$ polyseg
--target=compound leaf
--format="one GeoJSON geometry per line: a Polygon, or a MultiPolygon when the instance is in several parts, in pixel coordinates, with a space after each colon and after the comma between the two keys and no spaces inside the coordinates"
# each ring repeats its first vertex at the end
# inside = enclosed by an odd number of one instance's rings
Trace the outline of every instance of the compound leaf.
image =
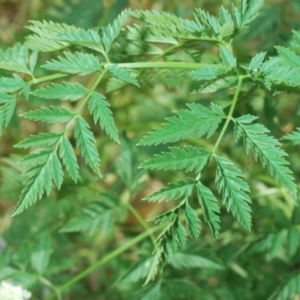
{"type": "Polygon", "coordinates": [[[171,183],[166,187],[165,187],[149,196],[143,199],[145,200],[152,201],[150,202],[156,201],[160,202],[164,200],[175,200],[180,198],[184,196],[186,198],[190,196],[195,185],[196,181],[190,178],[185,181],[179,181],[175,183],[171,183]]]}
{"type": "Polygon", "coordinates": [[[161,128],[156,129],[150,133],[139,142],[139,145],[149,145],[180,141],[181,139],[196,138],[200,138],[206,134],[208,138],[215,133],[224,115],[222,108],[216,104],[213,104],[211,109],[205,107],[200,104],[194,104],[186,104],[190,110],[182,110],[175,112],[179,117],[171,117],[166,119],[169,123],[164,123],[161,128]]]}
{"type": "Polygon", "coordinates": [[[145,162],[139,166],[146,169],[153,169],[164,170],[175,169],[179,170],[184,169],[189,172],[194,170],[198,173],[202,171],[207,164],[210,158],[211,154],[208,150],[191,146],[188,146],[182,149],[178,147],[170,147],[170,152],[164,152],[160,155],[156,155],[152,158],[145,162]]]}
{"type": "Polygon", "coordinates": [[[39,110],[30,111],[23,114],[21,115],[25,118],[31,120],[44,122],[52,124],[59,123],[64,123],[69,121],[74,118],[74,114],[66,108],[62,107],[51,106],[51,108],[43,108],[39,110]]]}
{"type": "Polygon", "coordinates": [[[109,108],[110,104],[106,101],[104,96],[99,93],[93,92],[93,93],[88,103],[88,108],[91,114],[93,114],[93,117],[95,124],[99,121],[100,127],[105,130],[105,131],[115,142],[119,143],[118,134],[118,132],[113,119],[111,110],[109,108]]]}
{"type": "Polygon", "coordinates": [[[110,73],[110,74],[119,79],[132,84],[138,87],[139,87],[139,83],[138,82],[127,70],[122,68],[117,65],[113,65],[109,67],[108,70],[110,73]]]}
{"type": "Polygon", "coordinates": [[[294,145],[300,144],[300,128],[297,128],[295,131],[281,138],[281,141],[285,141],[290,142],[294,145]]]}
{"type": "Polygon", "coordinates": [[[9,48],[8,47],[4,53],[1,49],[0,52],[0,69],[3,69],[27,74],[31,75],[31,72],[28,67],[28,49],[24,46],[19,43],[16,43],[13,47],[9,48]]]}
{"type": "Polygon", "coordinates": [[[106,49],[106,52],[108,52],[111,45],[114,40],[119,34],[121,29],[125,24],[129,16],[129,10],[124,10],[114,21],[112,24],[109,24],[103,28],[103,34],[102,41],[106,49]]]}
{"type": "Polygon", "coordinates": [[[235,120],[235,139],[237,140],[241,137],[243,138],[245,149],[247,154],[251,148],[255,161],[259,157],[263,167],[267,166],[267,168],[270,174],[275,180],[275,181],[280,183],[288,190],[291,195],[295,198],[297,197],[297,190],[295,184],[294,184],[291,170],[287,167],[288,163],[284,157],[288,155],[280,148],[281,144],[277,140],[272,137],[268,135],[269,131],[267,128],[262,125],[258,124],[251,124],[256,117],[249,115],[245,115],[235,120]]]}
{"type": "Polygon", "coordinates": [[[186,199],[184,207],[184,209],[186,224],[187,231],[192,238],[192,239],[196,240],[199,236],[200,232],[200,220],[196,212],[189,204],[187,199],[186,199]]]}
{"type": "Polygon", "coordinates": [[[236,58],[233,55],[231,51],[227,48],[223,46],[221,46],[220,49],[220,56],[223,63],[226,67],[231,68],[235,68],[237,64],[236,58]]]}
{"type": "Polygon", "coordinates": [[[214,155],[214,157],[217,163],[217,169],[216,180],[219,193],[222,193],[223,202],[225,203],[227,210],[232,212],[233,216],[237,218],[238,222],[246,229],[250,232],[251,224],[251,209],[247,203],[251,203],[251,199],[249,197],[246,193],[250,192],[249,187],[245,181],[243,180],[244,176],[242,172],[233,165],[232,162],[224,158],[214,155]]]}
{"type": "Polygon", "coordinates": [[[61,159],[66,168],[67,171],[75,183],[77,182],[79,174],[79,167],[77,161],[77,159],[73,151],[73,148],[71,144],[68,139],[64,136],[63,135],[61,142],[59,153],[61,159]]]}
{"type": "Polygon", "coordinates": [[[10,78],[2,77],[0,80],[0,92],[4,92],[5,93],[10,92],[8,93],[15,92],[26,87],[26,82],[25,82],[18,76],[14,74],[14,78],[10,78]]]}
{"type": "Polygon", "coordinates": [[[23,149],[32,148],[38,148],[47,146],[51,146],[58,142],[62,135],[61,133],[57,133],[51,132],[53,133],[42,133],[38,135],[33,135],[30,137],[20,142],[13,147],[20,148],[25,148],[23,149]]]}
{"type": "Polygon", "coordinates": [[[75,135],[77,146],[81,151],[81,153],[86,162],[99,177],[101,177],[100,168],[100,161],[99,154],[95,146],[95,139],[93,133],[90,131],[89,126],[86,122],[82,117],[78,116],[76,119],[75,131],[75,135]]]}
{"type": "Polygon", "coordinates": [[[83,86],[81,84],[77,83],[64,82],[63,84],[57,84],[53,83],[49,86],[45,88],[39,89],[31,93],[34,95],[43,98],[55,99],[68,100],[75,101],[87,95],[89,91],[83,86]]]}
{"type": "Polygon", "coordinates": [[[197,182],[197,188],[199,200],[201,206],[203,210],[203,213],[205,220],[209,225],[210,226],[213,237],[216,239],[219,233],[220,229],[220,209],[218,205],[217,200],[213,194],[210,189],[205,186],[200,182],[197,182]]]}
{"type": "Polygon", "coordinates": [[[103,70],[97,57],[92,54],[89,54],[78,52],[74,54],[69,52],[63,52],[66,58],[58,57],[58,60],[52,60],[41,67],[47,68],[46,69],[58,71],[70,74],[86,75],[103,70]]]}

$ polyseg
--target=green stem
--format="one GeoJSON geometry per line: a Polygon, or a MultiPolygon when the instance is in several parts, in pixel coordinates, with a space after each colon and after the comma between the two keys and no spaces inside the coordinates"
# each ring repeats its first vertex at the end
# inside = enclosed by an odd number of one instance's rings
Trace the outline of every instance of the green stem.
{"type": "Polygon", "coordinates": [[[69,76],[71,75],[69,74],[62,74],[58,73],[58,74],[49,75],[47,76],[41,77],[37,79],[36,78],[30,81],[28,81],[28,84],[31,85],[38,84],[49,81],[62,78],[69,76]]]}
{"type": "MultiPolygon", "coordinates": [[[[141,241],[145,239],[151,234],[161,229],[163,227],[160,225],[154,227],[149,230],[142,233],[134,238],[130,240],[125,244],[121,246],[115,250],[111,252],[102,258],[97,262],[74,277],[73,278],[57,288],[56,287],[56,291],[60,292],[60,293],[66,290],[74,284],[76,283],[91,273],[95,270],[104,265],[126,251],[127,250],[141,241]]],[[[56,295],[53,293],[46,299],[48,300],[52,299],[56,295]]]]}
{"type": "MultiPolygon", "coordinates": [[[[129,203],[127,203],[123,202],[122,204],[128,208],[128,209],[134,216],[145,231],[149,231],[150,229],[150,228],[146,222],[144,220],[136,209],[129,203]]],[[[149,236],[151,240],[154,247],[155,249],[156,245],[156,240],[152,232],[151,234],[150,232],[149,236]]]]}
{"type": "Polygon", "coordinates": [[[89,93],[88,94],[83,100],[80,104],[76,111],[76,114],[79,114],[79,112],[86,103],[90,98],[92,94],[95,90],[103,78],[106,73],[106,70],[104,70],[95,82],[92,87],[89,93]]]}
{"type": "Polygon", "coordinates": [[[62,300],[62,296],[60,291],[47,279],[43,277],[40,277],[40,281],[45,285],[52,289],[54,293],[55,293],[58,300],[62,300]]]}
{"type": "MultiPolygon", "coordinates": [[[[188,69],[192,70],[197,69],[204,67],[208,67],[212,65],[210,64],[197,63],[183,62],[155,62],[152,61],[148,62],[142,62],[124,63],[120,63],[117,65],[123,68],[135,69],[136,68],[140,69],[147,68],[149,69],[154,68],[175,69],[188,69]]],[[[110,65],[104,64],[105,67],[109,66],[110,65]]],[[[219,67],[222,68],[221,64],[219,67]]]]}
{"type": "Polygon", "coordinates": [[[212,151],[212,153],[215,153],[225,133],[230,121],[231,121],[233,113],[237,103],[238,97],[239,96],[242,85],[242,84],[244,77],[245,76],[239,76],[237,85],[230,109],[226,119],[226,121],[224,125],[216,143],[212,151]]]}

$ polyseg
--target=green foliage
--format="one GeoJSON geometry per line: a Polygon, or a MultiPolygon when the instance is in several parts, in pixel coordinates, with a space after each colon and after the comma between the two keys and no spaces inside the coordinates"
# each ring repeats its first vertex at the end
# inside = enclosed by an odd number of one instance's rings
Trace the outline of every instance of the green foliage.
{"type": "Polygon", "coordinates": [[[300,72],[300,34],[297,30],[281,45],[256,53],[250,43],[245,44],[240,34],[255,24],[263,0],[241,0],[239,5],[228,9],[221,6],[216,15],[201,8],[194,8],[193,19],[185,19],[183,9],[180,16],[168,12],[124,9],[109,25],[88,29],[47,21],[32,21],[28,27],[31,32],[24,44],[19,43],[0,51],[0,116],[1,154],[10,153],[12,144],[19,155],[1,159],[0,198],[11,201],[5,209],[6,216],[12,202],[19,198],[14,210],[11,228],[3,238],[12,246],[4,246],[0,236],[0,280],[7,279],[32,289],[36,299],[63,298],[62,294],[67,291],[69,299],[194,299],[202,295],[206,299],[254,299],[292,299],[299,295],[299,257],[300,243],[298,195],[299,163],[293,146],[300,144],[299,111],[300,72]],[[93,272],[92,280],[84,278],[93,272]],[[258,267],[260,271],[259,282],[256,275],[258,267]],[[101,288],[93,286],[101,280],[101,288]],[[265,175],[265,168],[271,177],[265,175]]]}

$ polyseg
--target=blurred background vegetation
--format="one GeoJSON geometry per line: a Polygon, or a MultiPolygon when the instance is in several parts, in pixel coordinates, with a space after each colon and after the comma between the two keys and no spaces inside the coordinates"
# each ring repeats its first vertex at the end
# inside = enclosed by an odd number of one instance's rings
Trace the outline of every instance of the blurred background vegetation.
{"type": "MultiPolygon", "coordinates": [[[[65,224],[74,211],[98,201],[98,192],[87,189],[95,180],[88,170],[83,169],[82,181],[76,186],[66,181],[61,191],[51,194],[50,199],[39,201],[37,205],[11,221],[10,215],[21,189],[21,166],[16,164],[22,152],[13,148],[14,144],[28,136],[42,131],[43,126],[37,128],[35,123],[25,121],[15,115],[8,128],[4,131],[0,144],[1,173],[0,204],[0,232],[9,248],[0,261],[0,266],[10,265],[27,267],[33,249],[39,245],[41,235],[47,244],[51,236],[54,251],[48,272],[49,277],[59,274],[58,285],[62,283],[123,243],[126,236],[134,237],[141,229],[133,216],[118,208],[115,221],[110,214],[110,221],[119,225],[111,232],[109,223],[95,238],[95,229],[91,228],[88,235],[59,234],[58,230],[65,224]],[[28,241],[33,233],[35,241],[28,241]],[[70,251],[76,253],[68,258],[70,251]]],[[[150,73],[148,81],[144,83],[140,90],[130,87],[108,94],[108,99],[111,104],[119,131],[124,136],[121,148],[117,147],[101,136],[101,132],[97,126],[91,127],[96,135],[105,175],[105,180],[99,186],[102,201],[111,208],[115,205],[114,199],[102,193],[105,189],[114,190],[121,198],[130,184],[139,184],[132,202],[141,215],[146,219],[164,210],[163,204],[158,206],[142,203],[141,198],[170,181],[185,175],[181,173],[160,172],[150,172],[147,185],[138,181],[145,173],[137,173],[137,167],[144,157],[163,149],[139,149],[139,157],[134,146],[141,136],[187,102],[192,101],[208,102],[219,99],[226,102],[231,99],[232,93],[226,91],[211,95],[189,95],[193,88],[189,82],[178,84],[182,77],[169,77],[168,85],[163,84],[163,77],[150,73]],[[123,164],[130,165],[124,172],[123,164]]],[[[189,251],[226,264],[228,269],[216,275],[212,269],[190,272],[167,268],[165,276],[192,279],[207,297],[202,299],[241,299],[238,295],[245,295],[243,299],[264,299],[292,272],[299,269],[299,257],[294,256],[290,261],[284,250],[287,246],[282,242],[282,248],[258,245],[252,245],[240,259],[240,251],[246,243],[245,234],[237,225],[232,227],[232,220],[223,209],[222,234],[215,245],[204,228],[199,243],[189,245],[189,251]],[[284,273],[275,274],[279,269],[284,273]]],[[[44,20],[65,23],[86,28],[102,26],[113,20],[125,8],[148,10],[163,10],[184,17],[191,18],[194,7],[200,7],[215,15],[221,5],[228,7],[235,1],[225,0],[162,0],[156,1],[140,0],[0,0],[0,46],[3,50],[17,42],[24,42],[24,37],[30,32],[26,29],[29,20],[44,20]]],[[[287,196],[269,178],[264,170],[253,162],[253,158],[242,154],[242,147],[234,146],[231,139],[225,139],[221,150],[245,170],[247,180],[251,183],[254,217],[254,231],[246,237],[248,243],[271,232],[277,232],[286,226],[288,218],[298,219],[287,196]]],[[[266,0],[259,16],[246,31],[237,38],[234,44],[234,50],[240,61],[247,60],[259,51],[267,51],[270,55],[275,54],[274,45],[287,45],[292,30],[300,30],[300,0],[266,0]]],[[[260,122],[266,125],[278,138],[300,126],[300,103],[298,94],[284,94],[274,97],[269,91],[257,90],[238,107],[238,114],[252,113],[259,116],[260,122]]],[[[129,279],[115,283],[119,275],[151,252],[151,244],[145,243],[117,261],[111,262],[107,268],[90,274],[86,280],[73,288],[73,295],[79,295],[77,299],[128,299],[133,295],[126,288],[127,284],[137,284],[129,279]]],[[[300,177],[299,147],[285,146],[290,156],[291,167],[299,184],[300,177]]],[[[17,113],[40,106],[39,100],[33,98],[29,101],[18,101],[17,113]]],[[[36,281],[27,274],[25,278],[20,277],[19,281],[30,287],[36,281]]],[[[213,141],[198,141],[194,144],[211,147],[213,141]]],[[[206,182],[212,182],[214,169],[207,171],[206,182]]],[[[54,53],[41,54],[42,60],[50,60],[54,53]]],[[[35,285],[34,290],[42,299],[41,289],[35,285]]],[[[3,71],[0,76],[8,76],[3,71]]],[[[135,287],[140,287],[140,281],[135,287]]]]}

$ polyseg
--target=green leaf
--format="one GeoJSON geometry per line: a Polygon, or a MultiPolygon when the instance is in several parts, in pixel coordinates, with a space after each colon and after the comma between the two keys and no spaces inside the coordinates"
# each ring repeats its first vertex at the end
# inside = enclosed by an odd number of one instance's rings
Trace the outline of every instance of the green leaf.
{"type": "Polygon", "coordinates": [[[228,72],[220,67],[212,65],[213,66],[201,67],[201,68],[196,70],[189,73],[189,76],[193,79],[198,81],[209,80],[214,80],[218,78],[220,76],[228,72]]]}
{"type": "Polygon", "coordinates": [[[201,206],[203,210],[203,214],[206,222],[209,224],[213,237],[216,239],[219,234],[220,228],[220,209],[218,205],[218,201],[217,200],[209,188],[205,187],[201,182],[197,182],[197,188],[199,201],[201,206]]]}
{"type": "Polygon", "coordinates": [[[197,148],[192,146],[188,146],[182,149],[178,147],[170,147],[170,152],[164,152],[160,155],[156,155],[152,158],[148,160],[140,165],[141,168],[150,169],[166,170],[173,169],[181,170],[184,169],[188,172],[195,170],[195,172],[200,173],[204,168],[207,164],[211,156],[211,152],[207,150],[202,148],[197,148]]]}
{"type": "Polygon", "coordinates": [[[280,140],[283,141],[291,142],[294,145],[300,144],[300,128],[297,128],[294,132],[290,133],[287,135],[281,138],[280,140]]]}
{"type": "Polygon", "coordinates": [[[233,55],[231,51],[227,48],[223,46],[221,46],[220,49],[220,56],[223,63],[226,67],[231,68],[235,68],[237,66],[237,62],[235,57],[233,55]]]}
{"type": "Polygon", "coordinates": [[[171,117],[166,119],[169,123],[164,123],[161,128],[156,129],[150,133],[139,142],[139,145],[149,145],[180,141],[181,139],[196,138],[194,139],[200,138],[207,134],[207,138],[208,137],[212,136],[217,129],[224,115],[222,108],[216,104],[212,104],[212,109],[207,108],[199,104],[192,103],[194,104],[186,104],[190,110],[181,110],[176,112],[178,117],[171,117]]]}
{"type": "Polygon", "coordinates": [[[91,97],[88,103],[88,108],[91,114],[93,114],[93,118],[95,125],[99,120],[100,127],[105,130],[105,131],[115,142],[119,143],[118,134],[118,132],[113,119],[111,110],[109,108],[109,104],[106,100],[105,102],[105,97],[99,93],[93,92],[91,97]]]}
{"type": "Polygon", "coordinates": [[[16,43],[13,47],[9,48],[8,47],[4,53],[1,49],[0,52],[0,69],[3,69],[27,74],[31,75],[31,71],[29,69],[27,65],[28,61],[28,49],[24,46],[19,43],[16,43]]]}
{"type": "Polygon", "coordinates": [[[49,236],[44,234],[44,235],[40,236],[39,240],[37,245],[31,253],[31,264],[33,268],[37,271],[37,273],[41,275],[44,274],[47,269],[52,251],[51,241],[49,236]]]}
{"type": "Polygon", "coordinates": [[[108,52],[114,39],[118,36],[121,30],[121,29],[125,24],[129,16],[129,13],[130,11],[126,9],[116,18],[112,24],[113,25],[109,24],[102,29],[103,33],[102,41],[105,47],[106,51],[107,52],[108,52]]]}
{"type": "Polygon", "coordinates": [[[63,33],[68,31],[72,31],[76,30],[76,27],[64,24],[55,23],[51,21],[50,22],[44,21],[29,21],[31,25],[27,27],[30,30],[36,34],[29,35],[26,39],[26,43],[25,43],[28,48],[38,52],[45,52],[58,50],[64,48],[69,45],[69,43],[58,41],[53,40],[58,34],[63,33]]]}
{"type": "Polygon", "coordinates": [[[212,269],[219,270],[223,269],[223,266],[214,262],[207,258],[192,254],[187,253],[177,252],[177,254],[176,252],[172,258],[171,257],[170,264],[175,268],[181,270],[181,269],[202,268],[212,269]]]}
{"type": "Polygon", "coordinates": [[[165,229],[160,235],[157,240],[157,245],[155,249],[155,255],[154,260],[149,273],[146,280],[145,285],[150,281],[154,279],[157,272],[160,264],[165,264],[170,261],[171,257],[176,253],[179,247],[185,246],[186,242],[186,234],[184,228],[180,222],[177,214],[172,222],[168,224],[168,225],[165,229]]]}
{"type": "Polygon", "coordinates": [[[27,112],[21,115],[25,118],[31,120],[44,122],[52,124],[59,123],[64,123],[69,121],[74,118],[75,115],[72,112],[67,109],[63,107],[59,107],[51,106],[50,110],[47,108],[43,108],[39,110],[31,111],[27,112]]]}
{"type": "Polygon", "coordinates": [[[117,65],[111,65],[107,70],[109,71],[111,75],[119,79],[132,84],[138,87],[139,87],[139,83],[138,82],[127,70],[122,68],[117,65]]]}
{"type": "Polygon", "coordinates": [[[259,10],[263,3],[263,0],[250,0],[246,1],[243,1],[241,4],[241,27],[245,27],[254,20],[257,16],[259,10]]]}
{"type": "Polygon", "coordinates": [[[60,230],[60,232],[86,232],[90,236],[94,235],[100,231],[105,237],[113,228],[115,220],[118,215],[118,211],[119,209],[118,205],[114,204],[110,207],[108,207],[102,203],[94,201],[94,202],[89,203],[87,207],[81,210],[78,215],[70,219],[67,224],[63,226],[60,230]]]}
{"type": "Polygon", "coordinates": [[[176,40],[172,39],[173,38],[193,39],[197,40],[201,39],[201,34],[204,28],[200,23],[178,17],[172,14],[166,12],[150,11],[132,11],[131,15],[147,23],[148,24],[147,29],[153,30],[153,34],[156,38],[161,36],[163,37],[155,42],[165,41],[167,36],[167,42],[172,43],[176,43],[176,40]]]}
{"type": "Polygon", "coordinates": [[[49,159],[49,163],[50,169],[54,183],[59,190],[61,186],[63,181],[63,173],[61,163],[58,158],[56,153],[53,153],[50,157],[49,159]]]}
{"type": "Polygon", "coordinates": [[[95,146],[95,139],[93,133],[90,131],[89,126],[82,117],[78,116],[76,119],[75,132],[74,130],[77,146],[80,150],[82,155],[86,162],[99,177],[101,177],[100,168],[100,161],[99,154],[95,146]]]}
{"type": "Polygon", "coordinates": [[[58,60],[52,60],[41,67],[47,68],[46,69],[58,71],[70,74],[77,74],[82,76],[97,72],[103,70],[97,57],[92,54],[88,54],[77,52],[75,54],[68,52],[63,52],[66,58],[58,57],[58,60]]]}
{"type": "Polygon", "coordinates": [[[153,202],[156,201],[160,202],[165,200],[169,201],[178,199],[184,196],[186,198],[190,196],[194,187],[196,182],[194,179],[189,178],[185,181],[179,181],[175,183],[171,183],[166,187],[165,187],[149,196],[143,199],[146,200],[153,202]]]}
{"type": "Polygon", "coordinates": [[[251,209],[247,203],[251,203],[251,199],[249,197],[246,193],[250,192],[249,186],[247,184],[244,180],[244,176],[242,172],[233,165],[232,162],[224,158],[214,155],[214,157],[217,163],[217,169],[216,180],[219,193],[222,193],[223,202],[225,203],[227,210],[232,212],[233,216],[237,218],[238,222],[246,229],[250,232],[251,226],[251,209]]]}
{"type": "Polygon", "coordinates": [[[221,30],[221,26],[219,22],[215,17],[211,15],[207,12],[199,8],[197,8],[195,9],[195,13],[194,15],[196,19],[200,24],[204,25],[206,29],[212,30],[215,35],[219,35],[221,30]]]}
{"type": "Polygon", "coordinates": [[[261,66],[266,55],[266,52],[259,52],[261,53],[257,53],[251,60],[249,65],[248,70],[254,72],[252,71],[257,71],[261,66]]]}
{"type": "Polygon", "coordinates": [[[85,87],[78,83],[73,83],[65,82],[62,84],[57,84],[53,83],[49,86],[45,88],[39,89],[32,92],[33,95],[43,98],[57,99],[64,100],[68,100],[75,101],[87,95],[89,92],[85,87]]]}
{"type": "Polygon", "coordinates": [[[296,54],[291,50],[287,48],[281,46],[277,46],[274,48],[276,48],[279,55],[279,56],[283,58],[285,63],[289,66],[294,68],[295,67],[300,67],[300,56],[296,54]]]}
{"type": "Polygon", "coordinates": [[[49,196],[51,190],[52,184],[52,176],[49,163],[53,154],[53,150],[48,152],[48,156],[44,159],[38,164],[36,163],[27,170],[24,174],[28,177],[24,183],[24,187],[21,193],[19,201],[15,208],[12,216],[19,214],[25,209],[34,204],[39,198],[40,200],[45,191],[48,196],[49,196]]]}
{"type": "Polygon", "coordinates": [[[14,147],[19,148],[25,148],[23,149],[30,148],[38,148],[48,146],[52,146],[58,142],[62,135],[61,133],[57,133],[51,132],[53,133],[42,133],[38,135],[32,135],[31,137],[24,140],[15,145],[14,146],[14,147]]]}
{"type": "Polygon", "coordinates": [[[283,300],[292,299],[296,296],[300,294],[300,273],[299,271],[295,273],[281,286],[280,287],[273,297],[272,297],[269,299],[276,300],[283,300]]]}
{"type": "Polygon", "coordinates": [[[288,239],[287,237],[288,245],[288,252],[290,257],[293,257],[295,254],[300,252],[300,230],[294,227],[291,227],[288,231],[288,239]]]}
{"type": "Polygon", "coordinates": [[[15,92],[25,87],[26,86],[26,82],[25,82],[18,76],[14,74],[14,78],[10,78],[2,77],[0,80],[0,92],[8,93],[15,92]]]}
{"type": "Polygon", "coordinates": [[[256,117],[249,115],[245,115],[235,120],[235,139],[237,140],[241,137],[243,138],[245,149],[247,154],[251,148],[255,161],[259,157],[263,167],[267,166],[267,168],[270,174],[275,180],[283,185],[296,200],[297,196],[297,190],[294,182],[293,181],[292,173],[288,167],[287,168],[288,163],[283,157],[288,155],[280,148],[281,144],[277,140],[272,137],[267,135],[270,131],[262,125],[258,124],[251,124],[256,117]]]}
{"type": "Polygon", "coordinates": [[[75,154],[74,154],[72,145],[66,137],[67,136],[63,136],[62,140],[61,138],[60,150],[59,154],[62,161],[65,166],[68,173],[75,183],[77,183],[78,178],[79,174],[79,168],[75,154]]]}
{"type": "Polygon", "coordinates": [[[56,41],[60,41],[85,47],[92,49],[101,53],[104,53],[104,50],[100,35],[97,29],[90,29],[86,30],[82,28],[77,28],[71,31],[67,31],[63,33],[60,33],[52,38],[56,41]]]}
{"type": "Polygon", "coordinates": [[[149,272],[151,265],[153,262],[153,257],[150,257],[140,262],[132,267],[124,274],[122,276],[118,281],[119,281],[123,284],[130,284],[135,283],[141,280],[146,278],[149,272]]]}
{"type": "Polygon", "coordinates": [[[187,231],[192,238],[192,239],[196,240],[199,237],[200,233],[200,220],[196,212],[189,204],[187,199],[186,199],[184,207],[185,218],[186,222],[187,231]]]}
{"type": "Polygon", "coordinates": [[[16,96],[11,96],[4,93],[0,93],[0,104],[5,104],[2,106],[0,106],[0,110],[2,110],[4,114],[4,124],[6,127],[9,123],[12,117],[15,110],[16,102],[16,96]]]}

